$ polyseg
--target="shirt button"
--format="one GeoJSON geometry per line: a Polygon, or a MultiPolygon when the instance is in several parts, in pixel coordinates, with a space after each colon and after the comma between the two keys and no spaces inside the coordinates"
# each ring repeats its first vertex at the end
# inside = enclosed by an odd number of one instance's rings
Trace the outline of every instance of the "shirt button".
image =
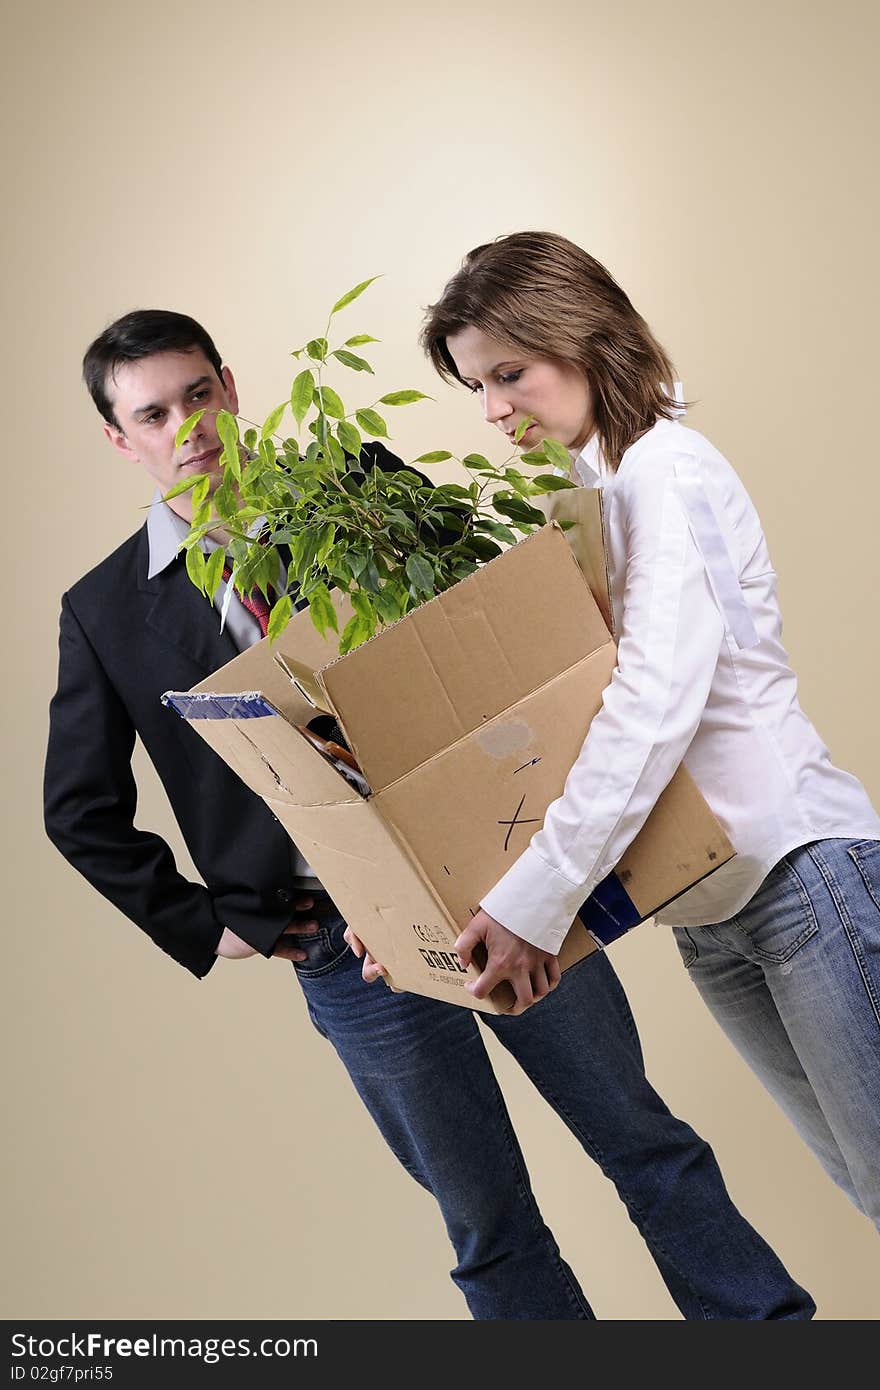
{"type": "Polygon", "coordinates": [[[278,888],[275,893],[275,896],[278,902],[285,905],[289,904],[292,900],[292,895],[290,891],[284,888],[278,888]]]}

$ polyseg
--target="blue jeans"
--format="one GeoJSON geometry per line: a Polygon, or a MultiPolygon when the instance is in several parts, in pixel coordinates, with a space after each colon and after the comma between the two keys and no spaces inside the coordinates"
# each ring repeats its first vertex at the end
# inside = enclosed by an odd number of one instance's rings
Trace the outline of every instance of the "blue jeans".
{"type": "Polygon", "coordinates": [[[718,925],[673,929],[685,966],[712,1014],[774,1099],[778,1102],[832,1178],[864,1213],[880,1226],[880,841],[828,839],[807,844],[782,858],[741,913],[718,925]]]}
{"type": "MultiPolygon", "coordinates": [[[[328,899],[320,933],[296,941],[310,957],[296,968],[316,1030],[333,1044],[364,1103],[402,1166],[437,1199],[458,1261],[451,1275],[477,1319],[591,1319],[592,1310],[537,1207],[525,1163],[473,1011],[362,981],[359,963],[343,941],[344,922],[328,899]]],[[[733,1206],[710,1147],[671,1113],[646,1079],[637,1032],[623,989],[605,955],[594,955],[568,970],[554,993],[519,1017],[481,1016],[616,1187],[684,1317],[698,1319],[809,1319],[816,1309],[810,1297],[790,1278],[770,1248],[733,1206]]]]}

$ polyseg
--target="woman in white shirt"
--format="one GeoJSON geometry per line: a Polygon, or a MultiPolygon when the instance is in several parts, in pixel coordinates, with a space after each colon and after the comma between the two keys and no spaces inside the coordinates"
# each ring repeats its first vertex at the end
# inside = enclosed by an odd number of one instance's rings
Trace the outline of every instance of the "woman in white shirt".
{"type": "Polygon", "coordinates": [[[472,991],[482,997],[503,977],[514,983],[518,1012],[545,996],[560,980],[556,952],[578,908],[619,860],[682,761],[735,846],[736,857],[656,915],[673,926],[684,963],[716,1019],[840,1186],[877,1223],[880,1211],[880,821],[859,781],[832,765],[826,748],[798,704],[796,680],[782,646],[776,582],[758,516],[736,472],[706,439],[680,422],[671,361],[622,290],[595,259],[561,236],[523,232],[474,249],[428,313],[421,340],[439,373],[478,394],[487,420],[513,439],[525,419],[535,420],[517,442],[526,450],[556,438],[571,452],[574,482],[604,489],[608,559],[618,651],[618,665],[563,790],[525,851],[488,894],[456,945],[466,964],[477,941],[488,948],[488,964],[472,991]]]}

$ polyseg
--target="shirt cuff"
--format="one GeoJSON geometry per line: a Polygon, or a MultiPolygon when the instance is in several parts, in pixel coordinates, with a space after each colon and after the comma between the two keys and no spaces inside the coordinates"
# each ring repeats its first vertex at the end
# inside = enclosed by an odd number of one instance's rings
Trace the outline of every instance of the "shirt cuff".
{"type": "Polygon", "coordinates": [[[481,908],[517,936],[546,951],[557,954],[588,893],[584,886],[573,883],[549,866],[529,845],[508,871],[480,902],[481,908]]]}

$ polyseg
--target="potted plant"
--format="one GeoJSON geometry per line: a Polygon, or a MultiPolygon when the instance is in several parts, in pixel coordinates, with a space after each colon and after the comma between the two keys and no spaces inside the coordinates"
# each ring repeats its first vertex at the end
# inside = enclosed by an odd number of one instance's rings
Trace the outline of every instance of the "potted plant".
{"type": "MultiPolygon", "coordinates": [[[[246,595],[258,587],[272,603],[267,635],[274,640],[290,622],[295,598],[307,598],[312,621],[322,634],[338,625],[329,590],[334,586],[349,594],[354,614],[340,635],[339,652],[343,655],[432,596],[448,588],[546,521],[528,497],[574,485],[567,477],[546,471],[528,479],[509,459],[497,466],[476,452],[459,459],[471,482],[432,485],[416,467],[446,462],[457,457],[444,448],[425,452],[403,468],[362,467],[365,442],[388,439],[387,423],[377,407],[396,409],[428,398],[417,389],[383,392],[369,406],[349,410],[324,377],[330,365],[369,377],[374,368],[358,350],[378,340],[359,333],[332,347],[329,336],[336,315],[361,296],[378,276],[355,286],[332,306],[324,332],[291,354],[305,364],[292,382],[290,394],[258,425],[222,410],[217,417],[223,481],[211,495],[209,475],[190,476],[165,494],[169,498],[192,488],[192,526],[184,543],[188,576],[212,601],[222,580],[226,553],[231,558],[233,586],[246,595]],[[226,545],[206,555],[199,544],[204,534],[221,529],[226,545]],[[279,591],[280,553],[284,556],[285,581],[279,591]]],[[[517,461],[541,467],[569,469],[569,452],[549,438],[517,461]]],[[[178,447],[204,412],[199,409],[179,428],[178,447]]],[[[517,429],[517,441],[531,422],[527,418],[517,429]]]]}

